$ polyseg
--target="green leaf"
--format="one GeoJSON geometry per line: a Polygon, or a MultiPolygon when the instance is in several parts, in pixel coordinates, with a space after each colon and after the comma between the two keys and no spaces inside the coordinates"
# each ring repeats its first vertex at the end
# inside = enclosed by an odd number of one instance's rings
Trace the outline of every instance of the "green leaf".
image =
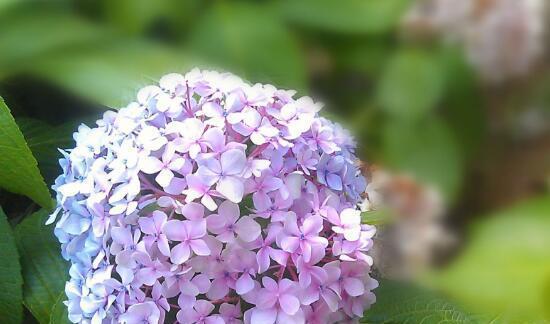
{"type": "Polygon", "coordinates": [[[400,51],[391,58],[382,76],[377,95],[380,106],[393,118],[407,120],[417,120],[428,115],[429,112],[435,109],[444,92],[445,76],[444,70],[440,64],[438,56],[429,53],[416,50],[406,50],[400,51]]]}
{"type": "Polygon", "coordinates": [[[468,245],[463,252],[450,267],[432,278],[440,287],[466,304],[473,310],[486,311],[509,318],[514,322],[521,321],[550,320],[550,312],[548,307],[550,300],[550,197],[545,196],[524,202],[484,218],[472,227],[468,245]]]}
{"type": "Polygon", "coordinates": [[[0,323],[20,323],[22,320],[22,285],[21,268],[12,230],[2,209],[0,208],[0,287],[0,323]]]}
{"type": "Polygon", "coordinates": [[[375,225],[381,225],[385,224],[389,222],[390,218],[387,211],[381,210],[376,210],[374,211],[370,211],[361,213],[361,217],[362,223],[366,224],[375,225]]]}
{"type": "Polygon", "coordinates": [[[158,82],[161,76],[172,72],[183,73],[187,72],[197,61],[189,58],[188,54],[181,52],[175,52],[156,44],[142,41],[119,41],[87,51],[67,53],[43,59],[33,68],[32,72],[54,83],[83,97],[113,108],[118,108],[135,100],[136,94],[140,87],[158,82]]]}
{"type": "Polygon", "coordinates": [[[38,162],[38,166],[47,183],[52,183],[55,178],[61,171],[58,160],[61,156],[57,148],[69,148],[73,142],[72,133],[76,130],[76,126],[74,122],[67,123],[56,127],[48,124],[40,120],[28,118],[17,118],[16,121],[27,142],[30,149],[38,162]]]}
{"type": "Polygon", "coordinates": [[[107,0],[102,2],[103,8],[110,23],[118,27],[128,33],[136,34],[144,30],[157,19],[170,7],[168,2],[164,0],[148,1],[150,0],[123,0],[111,1],[107,0]]]}
{"type": "Polygon", "coordinates": [[[9,109],[0,96],[0,186],[11,192],[27,196],[45,208],[51,208],[51,197],[38,168],[37,163],[25,141],[23,136],[11,114],[9,109]]]}
{"type": "Polygon", "coordinates": [[[378,288],[373,292],[376,294],[376,302],[370,309],[365,312],[365,317],[360,321],[363,323],[421,323],[427,324],[434,323],[477,323],[474,318],[450,301],[434,292],[410,284],[393,281],[383,280],[378,288]]]}
{"type": "Polygon", "coordinates": [[[53,228],[44,225],[48,215],[47,210],[41,210],[29,216],[16,226],[15,231],[15,236],[20,255],[24,282],[23,289],[23,293],[24,303],[26,307],[41,324],[49,323],[50,319],[50,312],[59,297],[59,295],[64,289],[64,284],[68,277],[68,272],[69,264],[62,259],[60,251],[60,246],[53,234],[53,228]]]}
{"type": "Polygon", "coordinates": [[[49,324],[69,324],[68,315],[68,311],[67,307],[63,302],[66,298],[66,296],[64,292],[62,292],[57,299],[57,300],[51,311],[50,319],[49,324]]]}
{"type": "Polygon", "coordinates": [[[22,6],[19,10],[12,12],[8,15],[3,15],[0,21],[0,47],[2,51],[0,58],[0,78],[4,77],[9,74],[18,72],[27,68],[34,63],[34,60],[49,56],[55,56],[69,49],[73,50],[78,47],[90,48],[104,41],[108,37],[108,33],[95,25],[85,21],[65,12],[46,9],[38,9],[26,6],[22,6]]]}
{"type": "Polygon", "coordinates": [[[388,166],[403,172],[409,173],[418,180],[438,188],[447,200],[452,201],[461,187],[463,171],[463,163],[461,153],[451,131],[445,123],[435,118],[429,118],[420,122],[411,123],[397,120],[392,120],[384,127],[382,137],[383,157],[388,166]]]}
{"type": "Polygon", "coordinates": [[[230,4],[219,2],[211,8],[197,24],[192,33],[190,43],[193,50],[208,59],[213,63],[251,80],[255,81],[275,83],[280,86],[304,89],[306,84],[305,77],[304,62],[296,43],[285,27],[275,16],[272,11],[265,10],[265,6],[259,7],[252,4],[234,2],[230,4]]]}
{"type": "Polygon", "coordinates": [[[377,34],[387,32],[396,27],[404,11],[409,4],[409,0],[342,0],[338,1],[332,0],[287,0],[282,3],[282,11],[285,17],[294,23],[306,26],[335,32],[346,33],[360,33],[377,34]]]}

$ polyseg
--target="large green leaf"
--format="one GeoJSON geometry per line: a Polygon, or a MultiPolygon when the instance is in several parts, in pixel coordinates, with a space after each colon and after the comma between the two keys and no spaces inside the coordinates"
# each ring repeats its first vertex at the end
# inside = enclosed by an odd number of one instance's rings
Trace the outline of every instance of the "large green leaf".
{"type": "Polygon", "coordinates": [[[192,32],[191,39],[191,48],[215,64],[255,81],[271,82],[281,86],[305,89],[305,73],[303,59],[297,46],[291,35],[277,18],[272,11],[268,11],[263,7],[245,3],[226,3],[220,2],[211,8],[197,24],[192,32]]]}
{"type": "Polygon", "coordinates": [[[18,255],[12,230],[2,209],[0,207],[0,297],[0,323],[20,323],[22,319],[22,284],[21,269],[18,255]]]}
{"type": "Polygon", "coordinates": [[[425,324],[438,323],[476,323],[477,321],[460,307],[447,299],[434,292],[409,284],[385,280],[380,282],[380,287],[375,290],[377,301],[370,309],[366,311],[361,323],[421,323],[425,324]]]}
{"type": "Polygon", "coordinates": [[[127,33],[134,34],[141,32],[144,30],[170,8],[170,3],[166,0],[158,0],[154,1],[146,0],[121,0],[113,1],[106,0],[102,1],[104,11],[110,23],[116,26],[127,33]]]}
{"type": "Polygon", "coordinates": [[[405,50],[397,52],[390,60],[383,74],[382,78],[378,91],[378,100],[383,110],[390,114],[392,118],[411,120],[416,120],[425,116],[436,107],[443,94],[445,79],[445,72],[439,61],[439,56],[425,52],[416,50],[405,50]]]}
{"type": "Polygon", "coordinates": [[[36,60],[49,56],[55,56],[61,54],[65,51],[83,47],[91,48],[105,41],[109,35],[107,31],[95,25],[78,18],[69,12],[57,11],[41,8],[33,8],[29,6],[23,6],[17,10],[11,11],[0,19],[0,47],[2,51],[0,58],[0,78],[25,69],[36,60]]]}
{"type": "Polygon", "coordinates": [[[283,14],[290,20],[298,24],[331,31],[346,33],[366,33],[373,34],[386,32],[396,27],[403,12],[409,4],[409,0],[342,0],[338,1],[334,0],[286,0],[282,2],[283,14]]]}
{"type": "Polygon", "coordinates": [[[463,165],[461,153],[451,131],[445,123],[435,118],[429,118],[419,122],[411,122],[392,120],[383,128],[383,157],[388,166],[409,173],[419,180],[437,187],[447,199],[452,200],[460,189],[463,172],[463,165]]]}
{"type": "Polygon", "coordinates": [[[134,100],[137,90],[144,85],[156,83],[162,75],[173,72],[185,73],[197,62],[181,51],[176,52],[155,44],[143,41],[121,41],[98,47],[93,50],[68,53],[46,58],[34,66],[32,72],[63,87],[79,95],[109,107],[118,108],[129,103],[134,100]]]}
{"type": "Polygon", "coordinates": [[[473,226],[468,245],[455,262],[446,270],[435,277],[441,288],[465,303],[474,310],[488,311],[510,318],[512,322],[550,319],[550,253],[550,197],[546,196],[524,202],[485,218],[473,226]]]}
{"type": "Polygon", "coordinates": [[[59,296],[56,302],[51,311],[50,319],[49,324],[69,324],[67,306],[62,302],[66,299],[66,295],[63,291],[59,296]]]}
{"type": "Polygon", "coordinates": [[[0,186],[9,191],[27,196],[45,208],[51,207],[51,197],[38,168],[37,163],[31,152],[9,109],[0,96],[0,186]]]}
{"type": "Polygon", "coordinates": [[[27,142],[30,149],[38,162],[38,166],[47,183],[52,183],[55,178],[61,171],[58,160],[61,156],[57,148],[69,148],[73,141],[72,134],[76,129],[76,124],[72,122],[58,126],[52,126],[40,120],[28,118],[18,118],[16,121],[27,142]]]}
{"type": "Polygon", "coordinates": [[[48,211],[42,210],[29,216],[16,226],[15,231],[15,236],[17,245],[21,259],[22,270],[24,282],[23,289],[23,293],[24,303],[27,308],[41,324],[49,323],[50,319],[50,313],[64,287],[65,282],[68,277],[68,263],[63,260],[61,256],[59,243],[54,236],[52,228],[44,225],[48,215],[48,211]]]}

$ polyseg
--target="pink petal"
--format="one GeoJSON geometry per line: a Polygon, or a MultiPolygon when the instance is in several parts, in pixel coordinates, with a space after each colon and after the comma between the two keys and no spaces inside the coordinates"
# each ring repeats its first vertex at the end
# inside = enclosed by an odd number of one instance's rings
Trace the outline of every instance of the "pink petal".
{"type": "Polygon", "coordinates": [[[202,240],[192,240],[188,242],[191,248],[192,248],[195,253],[195,254],[199,255],[206,256],[210,254],[210,250],[207,244],[202,240]]]}
{"type": "Polygon", "coordinates": [[[186,227],[189,234],[189,238],[197,239],[205,236],[207,232],[206,229],[206,220],[204,219],[200,221],[186,221],[186,227]]]}
{"type": "Polygon", "coordinates": [[[281,240],[281,247],[284,251],[292,253],[295,252],[300,244],[300,241],[298,237],[291,236],[287,236],[281,240]]]}
{"type": "Polygon", "coordinates": [[[225,145],[225,135],[221,129],[217,128],[210,128],[205,132],[203,136],[203,140],[205,140],[207,145],[215,152],[218,152],[222,151],[225,145]]]}
{"type": "Polygon", "coordinates": [[[141,217],[138,221],[140,228],[140,229],[143,233],[152,235],[157,233],[157,230],[153,219],[152,218],[148,218],[143,217],[142,219],[141,217]]]}
{"type": "Polygon", "coordinates": [[[140,163],[140,168],[144,173],[151,174],[159,172],[164,166],[162,162],[158,159],[154,157],[148,156],[150,157],[145,157],[140,163]]]}
{"type": "Polygon", "coordinates": [[[225,231],[226,222],[226,218],[224,216],[217,214],[212,214],[206,218],[207,222],[207,227],[210,232],[214,234],[220,234],[225,231]]]}
{"type": "Polygon", "coordinates": [[[323,219],[319,216],[310,216],[305,219],[302,226],[303,233],[307,236],[311,234],[316,234],[320,232],[322,230],[323,226],[323,219]]]}
{"type": "Polygon", "coordinates": [[[190,253],[189,245],[185,243],[181,243],[177,245],[171,250],[171,255],[170,257],[171,261],[177,264],[181,264],[185,262],[189,259],[190,253]]]}
{"type": "Polygon", "coordinates": [[[211,303],[207,301],[203,300],[197,300],[197,301],[194,307],[197,312],[201,315],[207,315],[211,313],[214,309],[214,305],[211,303]]]}
{"type": "Polygon", "coordinates": [[[275,308],[263,309],[255,308],[252,310],[251,321],[250,319],[250,324],[274,324],[277,318],[277,311],[275,308]]]}
{"type": "Polygon", "coordinates": [[[246,164],[246,157],[242,149],[230,149],[222,154],[220,159],[222,171],[223,171],[225,175],[233,175],[238,174],[243,171],[246,164]]]}
{"type": "Polygon", "coordinates": [[[244,192],[244,186],[242,182],[235,177],[227,176],[219,179],[216,189],[217,191],[231,201],[235,203],[241,202],[244,192]]]}
{"type": "Polygon", "coordinates": [[[204,323],[207,324],[225,324],[225,322],[223,318],[221,316],[217,315],[213,315],[206,318],[205,319],[204,323]]]}
{"type": "Polygon", "coordinates": [[[160,171],[160,172],[155,178],[155,180],[160,186],[165,187],[169,186],[170,183],[174,175],[172,171],[166,168],[165,168],[160,171]]]}
{"type": "Polygon", "coordinates": [[[229,224],[234,224],[237,219],[240,215],[240,210],[238,205],[237,204],[230,201],[225,201],[219,206],[218,213],[226,219],[226,223],[229,224]]]}
{"type": "Polygon", "coordinates": [[[281,307],[284,312],[290,315],[294,315],[299,310],[300,306],[300,301],[296,297],[289,294],[285,294],[279,297],[279,303],[281,307]]]}
{"type": "Polygon", "coordinates": [[[188,237],[187,229],[184,222],[183,221],[175,220],[171,220],[167,222],[166,222],[162,228],[162,230],[168,239],[177,241],[181,241],[188,237]]]}
{"type": "Polygon", "coordinates": [[[259,212],[267,210],[272,204],[271,200],[267,194],[261,191],[256,191],[258,192],[254,192],[252,197],[253,199],[254,206],[257,210],[259,212]]]}
{"type": "Polygon", "coordinates": [[[269,247],[267,248],[263,248],[258,251],[256,257],[258,265],[258,273],[262,273],[268,269],[270,265],[269,247]]]}
{"type": "Polygon", "coordinates": [[[197,287],[198,291],[202,294],[206,293],[210,289],[211,283],[207,275],[203,274],[198,274],[192,279],[192,283],[197,287]]]}
{"type": "Polygon", "coordinates": [[[240,218],[236,225],[236,232],[241,240],[245,242],[251,242],[260,236],[261,228],[259,224],[251,218],[246,216],[240,218]]]}
{"type": "Polygon", "coordinates": [[[309,305],[319,300],[319,291],[316,287],[312,286],[302,290],[300,297],[301,302],[305,305],[309,305]]]}
{"type": "Polygon", "coordinates": [[[236,282],[235,286],[236,292],[240,295],[246,294],[247,293],[251,291],[254,287],[254,281],[248,273],[243,273],[243,274],[236,282]]]}
{"type": "Polygon", "coordinates": [[[210,195],[204,195],[201,199],[201,203],[208,209],[211,211],[212,211],[216,210],[217,206],[215,202],[210,195]]]}
{"type": "Polygon", "coordinates": [[[168,241],[165,235],[164,234],[160,234],[162,235],[159,235],[157,243],[158,248],[161,253],[166,256],[170,256],[170,250],[168,241]]]}
{"type": "Polygon", "coordinates": [[[181,212],[183,216],[190,220],[200,220],[203,218],[204,214],[204,208],[201,204],[195,203],[190,203],[183,205],[181,208],[181,212]]]}
{"type": "Polygon", "coordinates": [[[123,245],[127,245],[132,243],[133,242],[130,230],[126,228],[122,227],[113,227],[111,230],[111,234],[113,241],[119,244],[123,245]]]}
{"type": "Polygon", "coordinates": [[[228,294],[229,290],[229,287],[228,287],[223,279],[215,279],[212,283],[210,288],[207,294],[207,297],[212,300],[215,300],[220,299],[224,297],[228,294]]]}
{"type": "Polygon", "coordinates": [[[343,284],[345,290],[349,295],[354,297],[362,295],[365,292],[363,283],[360,279],[356,278],[345,278],[343,284]]]}
{"type": "Polygon", "coordinates": [[[261,145],[267,142],[264,136],[260,133],[256,131],[251,134],[250,138],[252,142],[253,143],[257,145],[261,145]]]}
{"type": "Polygon", "coordinates": [[[326,303],[332,312],[335,312],[338,308],[339,299],[338,295],[331,290],[329,289],[325,289],[321,295],[323,299],[326,303]]]}

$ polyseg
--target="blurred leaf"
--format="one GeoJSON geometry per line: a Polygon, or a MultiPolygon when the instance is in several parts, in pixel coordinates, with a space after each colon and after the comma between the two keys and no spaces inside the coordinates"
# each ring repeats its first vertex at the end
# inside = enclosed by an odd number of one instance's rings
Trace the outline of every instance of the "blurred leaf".
{"type": "Polygon", "coordinates": [[[57,148],[66,148],[70,147],[73,141],[72,134],[76,129],[76,124],[72,122],[62,125],[56,127],[48,124],[40,120],[28,118],[18,118],[17,123],[38,163],[39,168],[47,183],[51,183],[60,172],[60,168],[58,160],[61,156],[57,148]]]}
{"type": "Polygon", "coordinates": [[[252,4],[234,2],[230,4],[217,2],[194,27],[191,37],[191,47],[196,53],[209,59],[212,63],[255,81],[275,83],[280,86],[304,89],[306,84],[303,59],[296,44],[290,34],[272,12],[252,4]]]}
{"type": "Polygon", "coordinates": [[[369,211],[361,213],[361,217],[362,223],[373,225],[379,225],[386,224],[389,220],[389,216],[387,211],[381,210],[377,210],[373,211],[369,211]]]}
{"type": "Polygon", "coordinates": [[[462,151],[466,157],[473,157],[481,145],[486,126],[485,108],[483,107],[481,91],[478,87],[476,76],[472,70],[471,65],[466,62],[461,52],[452,49],[445,52],[446,86],[446,94],[442,105],[444,113],[462,151]]]}
{"type": "Polygon", "coordinates": [[[21,268],[12,230],[1,207],[0,209],[0,287],[0,322],[5,323],[20,323],[22,320],[22,285],[21,268]]]}
{"type": "Polygon", "coordinates": [[[60,246],[53,234],[53,227],[47,227],[44,224],[48,216],[48,211],[44,210],[40,210],[24,219],[15,229],[15,237],[21,259],[24,283],[23,290],[24,304],[38,321],[42,324],[47,324],[50,320],[50,312],[64,288],[65,282],[68,277],[68,264],[62,259],[60,251],[60,246]]]}
{"type": "Polygon", "coordinates": [[[0,11],[5,10],[7,8],[8,8],[15,3],[19,2],[17,1],[19,0],[0,0],[0,11]]]}
{"type": "Polygon", "coordinates": [[[23,136],[11,114],[9,109],[0,96],[0,186],[11,192],[22,194],[27,196],[45,208],[51,207],[51,197],[38,168],[37,163],[23,136]]]}
{"type": "Polygon", "coordinates": [[[434,118],[429,118],[422,121],[411,123],[394,120],[390,120],[383,130],[382,141],[383,158],[390,167],[409,173],[415,178],[423,182],[436,186],[447,200],[453,200],[461,185],[463,173],[463,164],[461,155],[454,138],[448,127],[441,120],[434,118]]]}
{"type": "Polygon", "coordinates": [[[104,11],[110,23],[129,33],[134,34],[141,32],[147,28],[151,23],[165,12],[169,5],[166,0],[157,0],[153,1],[147,0],[117,0],[115,1],[107,0],[102,1],[104,11]]]}
{"type": "Polygon", "coordinates": [[[0,47],[2,51],[0,58],[0,79],[11,73],[15,73],[25,68],[36,59],[40,59],[46,56],[55,56],[61,54],[68,49],[73,50],[79,47],[91,47],[104,41],[108,35],[105,30],[101,29],[94,25],[76,17],[70,13],[58,12],[51,10],[35,10],[23,6],[21,10],[5,15],[0,21],[0,47]]]}
{"type": "Polygon", "coordinates": [[[85,98],[92,100],[108,107],[117,108],[124,106],[135,100],[137,90],[144,85],[156,83],[162,75],[173,72],[185,73],[197,62],[184,53],[171,51],[163,47],[152,43],[140,41],[119,42],[100,47],[90,51],[69,53],[48,58],[41,61],[34,67],[33,72],[42,77],[85,98]]]}
{"type": "Polygon", "coordinates": [[[65,292],[62,292],[57,299],[57,300],[51,311],[50,319],[49,324],[69,324],[68,315],[68,311],[67,306],[62,302],[66,299],[66,295],[65,292]]]}
{"type": "Polygon", "coordinates": [[[337,47],[335,53],[339,67],[349,71],[355,72],[364,73],[371,77],[377,77],[383,69],[387,60],[393,49],[393,45],[383,39],[373,38],[375,39],[366,39],[360,38],[359,43],[355,42],[344,44],[337,47]]]}
{"type": "Polygon", "coordinates": [[[423,323],[427,324],[434,323],[477,323],[470,315],[448,300],[431,291],[410,284],[393,281],[384,280],[380,282],[380,287],[375,290],[376,298],[376,302],[370,309],[366,310],[365,315],[361,321],[363,323],[423,323]]]}
{"type": "Polygon", "coordinates": [[[388,63],[384,72],[382,78],[378,91],[378,97],[379,103],[384,111],[390,114],[392,118],[407,120],[418,119],[427,115],[430,111],[435,109],[438,102],[441,98],[444,90],[444,70],[439,62],[439,57],[428,53],[415,50],[405,50],[399,52],[392,57],[388,63]]]}
{"type": "Polygon", "coordinates": [[[282,10],[285,17],[298,24],[330,31],[345,33],[364,33],[375,34],[387,32],[396,27],[404,11],[409,4],[409,0],[342,0],[338,1],[332,0],[286,0],[282,2],[282,10]]]}
{"type": "Polygon", "coordinates": [[[485,218],[472,227],[471,237],[467,247],[451,266],[435,277],[440,287],[475,310],[492,312],[503,317],[512,316],[512,323],[520,320],[525,322],[545,319],[550,321],[550,311],[548,307],[550,301],[550,197],[545,196],[524,202],[485,218]]]}

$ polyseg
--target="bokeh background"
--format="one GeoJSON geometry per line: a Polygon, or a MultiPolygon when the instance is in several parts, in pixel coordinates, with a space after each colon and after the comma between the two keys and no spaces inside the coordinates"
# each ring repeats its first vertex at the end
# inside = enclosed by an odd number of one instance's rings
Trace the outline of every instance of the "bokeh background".
{"type": "MultiPolygon", "coordinates": [[[[550,79],[550,60],[546,50],[549,3],[545,0],[339,0],[227,1],[187,0],[57,0],[48,1],[0,0],[0,95],[5,99],[37,160],[48,185],[59,172],[57,147],[72,147],[71,133],[81,121],[90,124],[106,109],[116,109],[132,101],[138,87],[156,82],[160,76],[169,72],[185,72],[193,67],[212,68],[234,72],[253,82],[271,83],[281,88],[291,88],[325,103],[323,114],[349,127],[356,135],[365,174],[370,180],[364,205],[365,221],[381,225],[374,253],[377,276],[383,280],[409,280],[411,290],[388,284],[367,319],[372,322],[431,321],[422,312],[433,308],[443,313],[450,322],[462,320],[451,303],[486,322],[542,322],[550,318],[550,79]],[[416,296],[428,286],[442,300],[434,304],[416,296]],[[407,298],[415,303],[404,308],[407,298]]],[[[0,190],[0,202],[13,224],[38,207],[29,200],[0,190]]]]}

